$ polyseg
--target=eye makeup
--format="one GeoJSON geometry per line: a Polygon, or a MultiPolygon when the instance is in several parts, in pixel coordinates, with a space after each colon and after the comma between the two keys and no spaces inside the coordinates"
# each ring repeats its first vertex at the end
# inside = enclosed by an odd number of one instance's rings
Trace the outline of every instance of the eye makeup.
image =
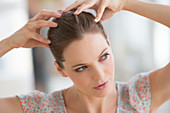
{"type": "MultiPolygon", "coordinates": [[[[99,61],[104,61],[106,59],[108,59],[106,58],[110,55],[107,51],[105,54],[100,57],[99,61]]],[[[87,68],[89,67],[86,66],[82,66],[80,67],[76,69],[75,68],[75,72],[81,72],[87,68]]]]}

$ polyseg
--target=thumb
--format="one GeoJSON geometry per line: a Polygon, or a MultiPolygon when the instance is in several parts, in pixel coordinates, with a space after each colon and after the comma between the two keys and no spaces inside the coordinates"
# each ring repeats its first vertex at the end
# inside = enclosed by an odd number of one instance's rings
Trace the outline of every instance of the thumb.
{"type": "Polygon", "coordinates": [[[115,15],[115,13],[108,9],[105,9],[105,11],[102,16],[100,22],[102,22],[110,18],[114,15],[115,15]]]}
{"type": "Polygon", "coordinates": [[[39,42],[36,46],[40,47],[44,47],[49,48],[49,45],[41,42],[39,42]]]}
{"type": "Polygon", "coordinates": [[[105,4],[100,4],[100,5],[97,11],[96,12],[96,17],[94,21],[96,22],[100,21],[101,18],[104,12],[105,8],[105,4]]]}

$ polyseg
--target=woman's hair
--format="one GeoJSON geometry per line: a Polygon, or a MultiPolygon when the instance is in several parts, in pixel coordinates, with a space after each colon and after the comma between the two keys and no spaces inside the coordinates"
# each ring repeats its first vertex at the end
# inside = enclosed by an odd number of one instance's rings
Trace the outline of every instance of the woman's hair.
{"type": "Polygon", "coordinates": [[[63,15],[59,18],[54,18],[52,21],[57,23],[59,25],[56,27],[51,27],[48,32],[48,38],[51,42],[51,44],[49,44],[50,50],[51,48],[52,53],[56,60],[56,61],[60,67],[60,68],[64,69],[63,62],[65,61],[63,56],[63,52],[66,47],[72,42],[76,40],[81,40],[85,34],[90,33],[101,33],[106,39],[106,35],[104,31],[103,27],[100,22],[96,23],[94,22],[94,18],[95,18],[92,14],[87,12],[83,12],[78,15],[75,15],[74,13],[75,9],[70,11],[61,14],[63,15]]]}

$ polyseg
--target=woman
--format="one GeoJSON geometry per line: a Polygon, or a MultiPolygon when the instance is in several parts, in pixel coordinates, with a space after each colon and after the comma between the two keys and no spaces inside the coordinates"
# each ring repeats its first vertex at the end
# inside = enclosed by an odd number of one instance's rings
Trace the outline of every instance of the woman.
{"type": "Polygon", "coordinates": [[[97,12],[96,22],[100,20],[102,21],[110,17],[119,10],[128,10],[160,22],[167,26],[170,26],[170,13],[168,16],[167,12],[170,8],[169,6],[159,5],[132,0],[122,0],[118,1],[104,0],[94,0],[92,1],[79,1],[64,10],[62,16],[56,12],[48,11],[43,11],[30,20],[25,26],[10,37],[0,42],[0,47],[1,48],[0,56],[4,55],[5,53],[14,48],[23,47],[30,47],[41,46],[48,47],[48,43],[56,60],[55,65],[60,74],[65,77],[69,77],[74,82],[73,86],[67,89],[49,94],[48,95],[38,91],[33,92],[27,95],[22,95],[15,97],[0,99],[0,112],[4,113],[13,112],[37,112],[78,113],[114,113],[118,112],[123,113],[154,113],[159,107],[163,103],[170,99],[170,82],[168,81],[170,78],[170,64],[153,72],[141,74],[133,78],[127,83],[114,82],[114,61],[108,37],[105,33],[100,23],[94,23],[93,21],[94,17],[90,14],[85,12],[79,13],[88,8],[94,8],[97,12]],[[51,43],[46,39],[42,38],[39,34],[40,28],[47,26],[51,27],[49,31],[48,37],[51,41],[51,43]],[[73,15],[73,11],[68,11],[75,7],[79,9],[73,15]],[[44,21],[49,19],[51,17],[56,17],[52,22],[44,21]],[[58,23],[58,27],[54,22],[58,23]]]}

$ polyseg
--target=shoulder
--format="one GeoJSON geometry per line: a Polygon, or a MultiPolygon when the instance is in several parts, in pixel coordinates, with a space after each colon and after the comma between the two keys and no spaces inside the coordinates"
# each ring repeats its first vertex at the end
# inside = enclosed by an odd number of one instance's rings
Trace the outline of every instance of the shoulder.
{"type": "Polygon", "coordinates": [[[150,101],[151,97],[150,92],[150,81],[149,79],[150,73],[140,73],[142,74],[137,74],[137,75],[133,77],[127,82],[126,83],[118,82],[118,89],[119,101],[119,105],[120,109],[124,109],[124,110],[132,112],[133,111],[137,111],[141,112],[142,111],[147,113],[149,111],[150,105],[150,101]]]}
{"type": "Polygon", "coordinates": [[[61,91],[57,91],[50,94],[47,94],[43,92],[39,91],[35,90],[37,91],[34,91],[28,94],[17,95],[17,96],[19,99],[22,105],[24,111],[31,112],[47,112],[58,111],[62,110],[63,105],[61,104],[63,104],[62,100],[61,91]]]}
{"type": "Polygon", "coordinates": [[[46,111],[49,109],[46,109],[49,103],[49,95],[45,94],[47,93],[41,92],[36,90],[36,91],[31,92],[28,94],[17,95],[17,96],[19,99],[22,105],[24,112],[37,112],[42,111],[46,111]]]}
{"type": "Polygon", "coordinates": [[[170,99],[170,81],[169,83],[170,77],[170,63],[167,64],[167,65],[163,67],[152,72],[150,77],[151,87],[151,94],[152,98],[151,103],[153,109],[157,109],[164,103],[168,100],[170,99]]]}
{"type": "Polygon", "coordinates": [[[23,113],[22,107],[20,102],[18,98],[16,97],[10,97],[6,98],[0,98],[0,113],[23,113]]]}

